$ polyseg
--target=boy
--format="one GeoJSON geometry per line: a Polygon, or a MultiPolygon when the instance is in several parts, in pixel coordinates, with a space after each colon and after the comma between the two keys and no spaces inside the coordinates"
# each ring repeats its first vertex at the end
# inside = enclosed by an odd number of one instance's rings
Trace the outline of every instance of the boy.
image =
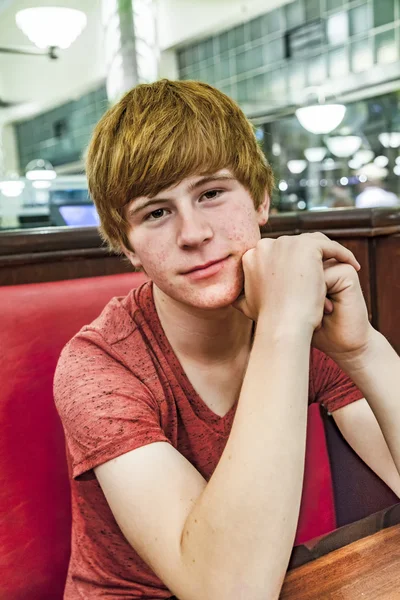
{"type": "Polygon", "coordinates": [[[87,167],[90,191],[101,217],[102,233],[111,248],[124,252],[135,268],[142,268],[151,280],[124,298],[113,299],[96,321],[78,333],[62,352],[55,379],[55,399],[64,426],[72,473],[73,521],[72,554],[64,598],[178,598],[182,600],[270,600],[279,595],[295,535],[301,496],[308,401],[324,402],[357,452],[399,494],[400,454],[399,359],[386,340],[370,326],[357,274],[359,266],[351,252],[319,233],[260,240],[260,227],[267,222],[273,177],[246,118],[234,102],[205,83],[161,81],[133,89],[100,120],[89,148],[87,167]]]}

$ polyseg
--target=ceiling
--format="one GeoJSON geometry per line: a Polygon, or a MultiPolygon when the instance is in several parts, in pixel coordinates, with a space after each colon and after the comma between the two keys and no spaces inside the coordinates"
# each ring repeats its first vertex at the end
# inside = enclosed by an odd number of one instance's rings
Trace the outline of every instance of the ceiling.
{"type": "MultiPolygon", "coordinates": [[[[88,20],[87,27],[69,49],[60,52],[58,60],[51,60],[46,56],[28,56],[8,54],[0,54],[0,97],[3,101],[17,103],[9,108],[0,108],[0,122],[5,123],[30,117],[62,103],[78,97],[87,91],[96,87],[105,78],[104,39],[101,18],[101,0],[40,0],[40,6],[61,6],[80,9],[86,13],[88,20]]],[[[20,10],[38,5],[37,0],[0,0],[0,46],[13,46],[35,48],[28,38],[20,31],[15,22],[15,14],[20,10]]]]}

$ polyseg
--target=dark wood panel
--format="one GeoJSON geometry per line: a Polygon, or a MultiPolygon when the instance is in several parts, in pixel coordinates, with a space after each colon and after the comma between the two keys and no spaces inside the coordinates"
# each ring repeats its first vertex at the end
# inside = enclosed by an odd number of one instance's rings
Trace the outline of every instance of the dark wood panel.
{"type": "Polygon", "coordinates": [[[376,304],[377,322],[376,326],[389,341],[400,355],[400,234],[386,238],[376,240],[375,256],[376,264],[376,271],[375,275],[376,283],[376,304]]]}
{"type": "Polygon", "coordinates": [[[79,248],[98,248],[103,246],[98,230],[94,227],[75,228],[65,227],[50,227],[46,228],[28,229],[0,233],[0,256],[4,255],[23,254],[54,251],[66,249],[69,250],[79,248]]]}
{"type": "Polygon", "coordinates": [[[61,261],[52,259],[36,263],[33,261],[24,261],[17,268],[15,264],[3,265],[0,269],[0,286],[27,283],[34,283],[65,280],[115,274],[132,271],[133,267],[120,257],[108,256],[109,257],[89,258],[85,258],[61,261]]]}

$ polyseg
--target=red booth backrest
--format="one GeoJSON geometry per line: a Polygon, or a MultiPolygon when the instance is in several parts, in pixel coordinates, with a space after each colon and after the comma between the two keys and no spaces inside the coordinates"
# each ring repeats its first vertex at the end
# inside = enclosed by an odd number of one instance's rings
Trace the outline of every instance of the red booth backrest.
{"type": "Polygon", "coordinates": [[[70,493],[62,428],[54,405],[52,393],[53,374],[61,350],[66,343],[83,325],[91,322],[113,296],[122,296],[145,280],[142,273],[129,273],[102,277],[4,287],[0,288],[0,370],[1,374],[0,405],[1,434],[0,439],[0,600],[57,600],[62,598],[70,549],[70,493]]]}
{"type": "MultiPolygon", "coordinates": [[[[70,491],[65,454],[63,431],[54,405],[52,392],[53,376],[59,355],[64,345],[83,325],[92,322],[112,296],[122,296],[145,280],[142,274],[132,273],[101,277],[4,287],[0,287],[0,311],[2,323],[0,330],[1,358],[0,416],[2,428],[0,438],[0,513],[2,518],[0,532],[0,600],[61,600],[64,586],[70,551],[70,491]]],[[[303,494],[303,508],[297,535],[297,543],[333,529],[335,524],[331,476],[323,426],[318,405],[311,405],[309,414],[306,468],[308,475],[305,480],[303,494]]]]}

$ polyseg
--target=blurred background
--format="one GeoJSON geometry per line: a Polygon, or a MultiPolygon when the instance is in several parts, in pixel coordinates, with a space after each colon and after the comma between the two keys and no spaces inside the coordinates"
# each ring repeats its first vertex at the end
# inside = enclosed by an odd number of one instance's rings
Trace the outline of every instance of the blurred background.
{"type": "Polygon", "coordinates": [[[275,171],[277,183],[273,199],[273,212],[332,210],[339,208],[399,207],[400,189],[400,0],[263,0],[49,0],[0,0],[0,231],[42,227],[98,225],[98,217],[88,195],[84,167],[85,150],[95,125],[107,108],[132,86],[164,77],[176,79],[195,79],[211,83],[236,100],[255,125],[256,135],[275,171]]]}

